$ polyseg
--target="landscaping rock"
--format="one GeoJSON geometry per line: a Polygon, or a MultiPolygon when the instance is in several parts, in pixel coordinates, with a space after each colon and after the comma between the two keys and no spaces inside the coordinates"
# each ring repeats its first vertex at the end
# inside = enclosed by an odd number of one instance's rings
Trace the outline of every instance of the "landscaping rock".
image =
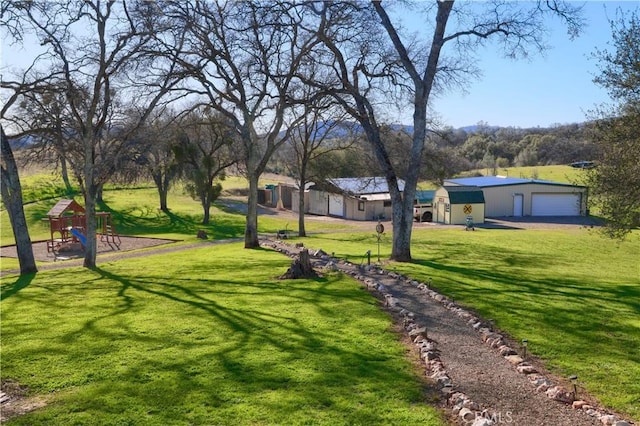
{"type": "Polygon", "coordinates": [[[472,421],[476,418],[476,414],[471,410],[465,407],[463,407],[460,411],[458,415],[466,422],[468,422],[472,421]]]}
{"type": "Polygon", "coordinates": [[[557,401],[564,402],[569,404],[573,404],[573,393],[570,392],[559,386],[555,386],[545,391],[548,397],[557,401]]]}
{"type": "Polygon", "coordinates": [[[582,409],[583,407],[588,405],[589,404],[585,401],[579,400],[575,401],[574,401],[572,405],[574,409],[582,409]]]}
{"type": "Polygon", "coordinates": [[[604,415],[599,418],[600,422],[605,425],[610,426],[615,424],[617,419],[612,415],[604,415]]]}
{"type": "Polygon", "coordinates": [[[493,426],[494,424],[495,423],[491,420],[483,417],[479,417],[475,419],[471,426],[493,426]]]}
{"type": "Polygon", "coordinates": [[[516,367],[517,371],[523,374],[529,375],[530,374],[537,373],[537,370],[532,366],[528,364],[523,363],[521,364],[520,364],[516,367]]]}
{"type": "Polygon", "coordinates": [[[508,355],[510,356],[506,356],[505,359],[514,366],[519,364],[523,362],[524,361],[520,356],[516,355],[508,355]]]}
{"type": "Polygon", "coordinates": [[[499,352],[501,356],[517,355],[517,352],[508,346],[504,345],[498,348],[499,352]]]}

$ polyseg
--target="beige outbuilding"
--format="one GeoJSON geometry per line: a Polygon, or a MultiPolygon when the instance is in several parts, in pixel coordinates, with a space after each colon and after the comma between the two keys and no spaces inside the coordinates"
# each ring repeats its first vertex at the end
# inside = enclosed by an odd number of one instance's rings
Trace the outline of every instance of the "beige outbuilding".
{"type": "Polygon", "coordinates": [[[587,200],[588,192],[587,187],[563,183],[542,180],[494,176],[452,179],[443,182],[446,186],[473,186],[482,190],[484,195],[486,217],[525,216],[578,216],[587,214],[587,200]]]}

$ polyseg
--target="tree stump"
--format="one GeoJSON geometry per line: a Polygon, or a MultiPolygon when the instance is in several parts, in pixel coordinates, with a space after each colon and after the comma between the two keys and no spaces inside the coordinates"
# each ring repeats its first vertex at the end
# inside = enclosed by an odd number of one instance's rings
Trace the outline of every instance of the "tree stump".
{"type": "Polygon", "coordinates": [[[297,258],[293,260],[291,265],[285,274],[280,277],[280,279],[288,279],[311,278],[315,278],[319,276],[312,267],[310,259],[308,250],[304,248],[299,254],[297,258]]]}

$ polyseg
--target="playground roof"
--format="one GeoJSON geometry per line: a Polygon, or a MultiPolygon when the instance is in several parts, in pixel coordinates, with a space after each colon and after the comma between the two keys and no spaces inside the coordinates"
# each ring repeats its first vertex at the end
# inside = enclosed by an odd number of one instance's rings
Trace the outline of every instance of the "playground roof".
{"type": "Polygon", "coordinates": [[[74,213],[84,213],[85,209],[81,206],[74,200],[62,199],[47,213],[47,216],[52,217],[58,217],[64,214],[65,212],[70,211],[74,213]]]}

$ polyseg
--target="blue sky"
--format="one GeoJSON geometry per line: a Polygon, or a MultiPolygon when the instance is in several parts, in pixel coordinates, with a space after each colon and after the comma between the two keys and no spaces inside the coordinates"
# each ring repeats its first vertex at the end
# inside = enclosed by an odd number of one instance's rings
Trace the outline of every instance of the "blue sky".
{"type": "MultiPolygon", "coordinates": [[[[456,91],[451,91],[434,100],[431,105],[443,124],[455,127],[474,125],[482,122],[497,126],[530,127],[545,127],[557,124],[579,123],[585,120],[589,111],[599,104],[610,101],[605,91],[594,84],[592,80],[598,72],[597,61],[589,56],[597,49],[610,49],[607,44],[611,38],[609,19],[615,18],[617,8],[627,11],[640,9],[640,0],[627,1],[584,1],[584,15],[588,23],[581,36],[570,41],[565,29],[558,20],[551,21],[549,43],[553,47],[543,55],[534,55],[528,60],[515,61],[503,58],[494,46],[489,45],[481,53],[481,61],[479,66],[484,75],[468,84],[466,94],[456,91]]],[[[10,49],[0,52],[0,67],[16,65],[32,56],[40,46],[30,44],[25,53],[10,49]]],[[[398,118],[404,124],[411,124],[410,118],[398,118]]]]}
{"type": "Polygon", "coordinates": [[[556,124],[575,123],[585,121],[587,112],[601,102],[611,102],[606,92],[593,83],[593,78],[598,72],[597,62],[589,56],[597,49],[614,50],[606,44],[611,40],[611,30],[608,18],[615,19],[617,7],[627,11],[640,8],[640,1],[610,2],[590,1],[585,3],[584,12],[587,24],[582,35],[577,39],[569,40],[565,28],[557,21],[551,28],[549,43],[553,47],[543,56],[537,55],[527,60],[514,61],[502,58],[496,51],[495,47],[489,46],[483,51],[480,66],[484,76],[468,85],[466,95],[459,92],[450,92],[434,101],[432,106],[445,124],[456,127],[476,124],[481,121],[491,125],[521,127],[545,127],[556,124]]]}

